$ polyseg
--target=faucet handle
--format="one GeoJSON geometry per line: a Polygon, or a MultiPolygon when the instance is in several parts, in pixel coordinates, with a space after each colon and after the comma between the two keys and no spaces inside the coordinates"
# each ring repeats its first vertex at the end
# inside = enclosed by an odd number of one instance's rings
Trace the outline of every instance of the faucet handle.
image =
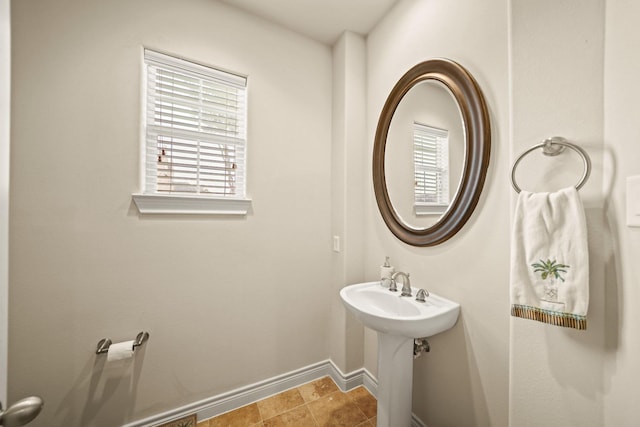
{"type": "Polygon", "coordinates": [[[397,292],[397,285],[395,279],[391,278],[390,280],[389,291],[393,292],[397,292]]]}
{"type": "Polygon", "coordinates": [[[426,297],[430,296],[429,295],[429,292],[423,289],[419,289],[416,295],[416,301],[421,302],[426,302],[426,297]]]}

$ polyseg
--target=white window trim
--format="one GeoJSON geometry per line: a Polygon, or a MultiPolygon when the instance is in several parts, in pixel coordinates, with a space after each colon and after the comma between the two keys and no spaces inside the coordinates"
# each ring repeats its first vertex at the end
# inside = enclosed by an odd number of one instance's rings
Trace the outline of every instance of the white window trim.
{"type": "MultiPolygon", "coordinates": [[[[185,194],[168,193],[166,194],[150,192],[132,193],[132,198],[140,214],[207,215],[237,215],[244,216],[252,211],[252,199],[245,196],[241,198],[227,198],[185,194]]],[[[140,159],[140,185],[143,190],[146,186],[146,157],[147,153],[146,146],[146,114],[143,110],[141,114],[141,131],[140,138],[141,142],[140,159]]],[[[142,76],[141,93],[142,105],[146,106],[144,99],[146,95],[147,75],[145,56],[145,50],[143,47],[141,56],[142,66],[142,76]]],[[[181,59],[161,54],[147,50],[147,54],[155,55],[164,59],[170,58],[179,63],[181,59]]],[[[245,186],[246,184],[246,145],[245,147],[245,186]]]]}
{"type": "Polygon", "coordinates": [[[414,205],[414,211],[415,215],[420,215],[418,216],[427,215],[440,215],[444,213],[449,207],[449,205],[437,205],[425,203],[419,203],[415,202],[414,205]]]}
{"type": "Polygon", "coordinates": [[[170,194],[145,194],[140,193],[131,195],[140,213],[145,214],[192,214],[215,215],[246,215],[250,212],[252,203],[251,199],[244,198],[240,199],[220,198],[216,198],[201,196],[170,194]]]}

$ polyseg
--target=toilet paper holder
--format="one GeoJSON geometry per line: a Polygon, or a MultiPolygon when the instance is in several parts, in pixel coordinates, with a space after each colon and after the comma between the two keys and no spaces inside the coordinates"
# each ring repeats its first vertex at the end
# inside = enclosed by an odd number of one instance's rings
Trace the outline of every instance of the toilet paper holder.
{"type": "MultiPolygon", "coordinates": [[[[97,347],[96,354],[103,354],[108,352],[109,348],[112,343],[111,339],[107,338],[103,338],[98,342],[97,347]]],[[[136,347],[140,346],[149,339],[149,332],[141,332],[137,334],[137,335],[135,340],[132,345],[132,350],[136,350],[136,347]]]]}

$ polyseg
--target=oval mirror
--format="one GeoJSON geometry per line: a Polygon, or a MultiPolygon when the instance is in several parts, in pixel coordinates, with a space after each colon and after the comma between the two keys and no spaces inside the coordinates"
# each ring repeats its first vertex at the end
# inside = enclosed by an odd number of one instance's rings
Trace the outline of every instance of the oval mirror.
{"type": "Polygon", "coordinates": [[[481,90],[470,73],[457,63],[444,59],[433,59],[416,65],[406,73],[393,88],[381,112],[374,143],[373,164],[373,177],[376,200],[383,219],[394,235],[406,243],[417,246],[432,246],[446,241],[458,232],[469,218],[478,202],[485,179],[490,155],[490,127],[487,108],[481,90]]]}
{"type": "Polygon", "coordinates": [[[394,112],[388,131],[385,158],[386,183],[390,201],[397,215],[403,223],[414,229],[424,229],[433,226],[449,208],[460,184],[465,157],[464,130],[462,119],[456,100],[446,86],[436,80],[426,80],[416,84],[404,96],[394,112]]]}

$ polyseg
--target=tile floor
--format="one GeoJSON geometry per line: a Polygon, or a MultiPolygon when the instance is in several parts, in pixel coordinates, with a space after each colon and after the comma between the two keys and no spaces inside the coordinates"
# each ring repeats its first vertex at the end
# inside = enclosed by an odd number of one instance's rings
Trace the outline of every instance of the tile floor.
{"type": "Polygon", "coordinates": [[[345,393],[340,390],[330,377],[324,377],[317,380],[221,415],[198,423],[196,427],[281,427],[285,426],[306,427],[334,426],[353,427],[376,427],[376,420],[377,402],[373,396],[362,386],[345,393]]]}

